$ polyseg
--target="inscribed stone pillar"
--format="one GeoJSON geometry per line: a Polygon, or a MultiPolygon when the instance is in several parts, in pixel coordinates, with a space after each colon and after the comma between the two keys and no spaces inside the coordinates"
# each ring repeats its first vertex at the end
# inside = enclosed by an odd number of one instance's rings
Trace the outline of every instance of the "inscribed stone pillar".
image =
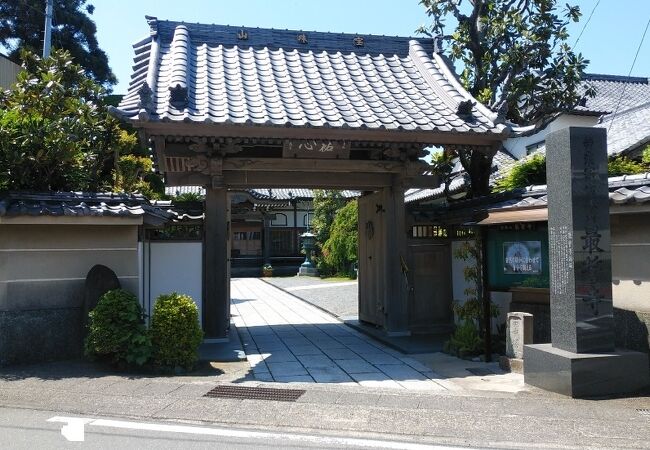
{"type": "Polygon", "coordinates": [[[607,164],[606,131],[602,128],[584,128],[570,127],[547,135],[546,141],[548,197],[551,310],[551,344],[524,345],[524,379],[527,384],[574,397],[586,397],[628,393],[642,389],[650,383],[647,354],[614,348],[614,340],[607,164]]]}
{"type": "Polygon", "coordinates": [[[568,128],[549,135],[546,142],[547,174],[554,174],[548,177],[548,209],[551,307],[551,330],[553,346],[573,353],[585,353],[614,350],[614,344],[610,236],[606,130],[601,128],[568,128]]]}
{"type": "Polygon", "coordinates": [[[206,191],[204,229],[204,287],[203,320],[204,333],[206,341],[222,339],[227,337],[230,319],[230,203],[227,188],[214,188],[208,187],[206,191]]]}

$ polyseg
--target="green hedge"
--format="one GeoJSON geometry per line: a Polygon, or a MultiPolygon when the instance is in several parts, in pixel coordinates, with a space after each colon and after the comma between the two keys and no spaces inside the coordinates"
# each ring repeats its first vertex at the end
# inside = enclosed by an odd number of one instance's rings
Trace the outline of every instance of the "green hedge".
{"type": "Polygon", "coordinates": [[[176,293],[159,296],[155,304],[152,316],[150,333],[154,349],[154,362],[160,366],[173,368],[180,367],[190,370],[198,360],[198,350],[203,338],[203,333],[199,324],[197,306],[189,296],[176,293]]]}

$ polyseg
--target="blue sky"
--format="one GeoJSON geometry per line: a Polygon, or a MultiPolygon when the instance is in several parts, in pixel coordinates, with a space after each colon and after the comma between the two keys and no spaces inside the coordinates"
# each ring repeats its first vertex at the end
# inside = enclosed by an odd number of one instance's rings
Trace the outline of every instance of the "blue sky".
{"type": "MultiPolygon", "coordinates": [[[[132,43],[149,34],[144,15],[154,15],[161,19],[180,20],[192,22],[227,24],[238,26],[283,28],[367,34],[415,35],[415,29],[428,20],[417,0],[182,0],[93,0],[96,9],[93,16],[97,26],[100,45],[108,54],[111,66],[119,80],[114,93],[124,93],[127,89],[132,63],[132,43]]],[[[643,31],[650,15],[650,0],[601,0],[576,49],[591,61],[588,72],[627,75],[643,31]]],[[[650,77],[650,31],[646,38],[632,75],[650,77]]],[[[570,29],[573,43],[598,0],[565,0],[579,5],[584,13],[581,22],[570,29]]]]}

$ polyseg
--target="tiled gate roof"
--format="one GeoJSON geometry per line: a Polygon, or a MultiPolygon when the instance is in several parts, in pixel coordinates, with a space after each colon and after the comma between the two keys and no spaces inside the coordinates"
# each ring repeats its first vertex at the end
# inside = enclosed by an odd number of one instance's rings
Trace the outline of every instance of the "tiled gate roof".
{"type": "Polygon", "coordinates": [[[432,39],[422,39],[235,27],[216,25],[189,24],[148,18],[152,35],[135,44],[134,70],[128,93],[121,102],[118,113],[133,120],[184,121],[224,124],[247,124],[269,126],[326,127],[361,129],[407,130],[461,133],[501,133],[505,126],[495,124],[496,115],[473,99],[464,89],[439,55],[434,53],[432,39]]]}

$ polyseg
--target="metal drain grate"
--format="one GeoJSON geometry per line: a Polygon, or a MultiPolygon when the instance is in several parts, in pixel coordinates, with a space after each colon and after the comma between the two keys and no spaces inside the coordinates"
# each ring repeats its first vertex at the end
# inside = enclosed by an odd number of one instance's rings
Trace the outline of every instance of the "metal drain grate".
{"type": "Polygon", "coordinates": [[[219,398],[248,399],[294,402],[306,392],[305,390],[291,389],[283,389],[256,387],[250,387],[226,385],[216,387],[205,394],[204,397],[219,398]]]}
{"type": "Polygon", "coordinates": [[[650,418],[650,409],[636,409],[637,412],[642,415],[649,416],[650,418]]]}

